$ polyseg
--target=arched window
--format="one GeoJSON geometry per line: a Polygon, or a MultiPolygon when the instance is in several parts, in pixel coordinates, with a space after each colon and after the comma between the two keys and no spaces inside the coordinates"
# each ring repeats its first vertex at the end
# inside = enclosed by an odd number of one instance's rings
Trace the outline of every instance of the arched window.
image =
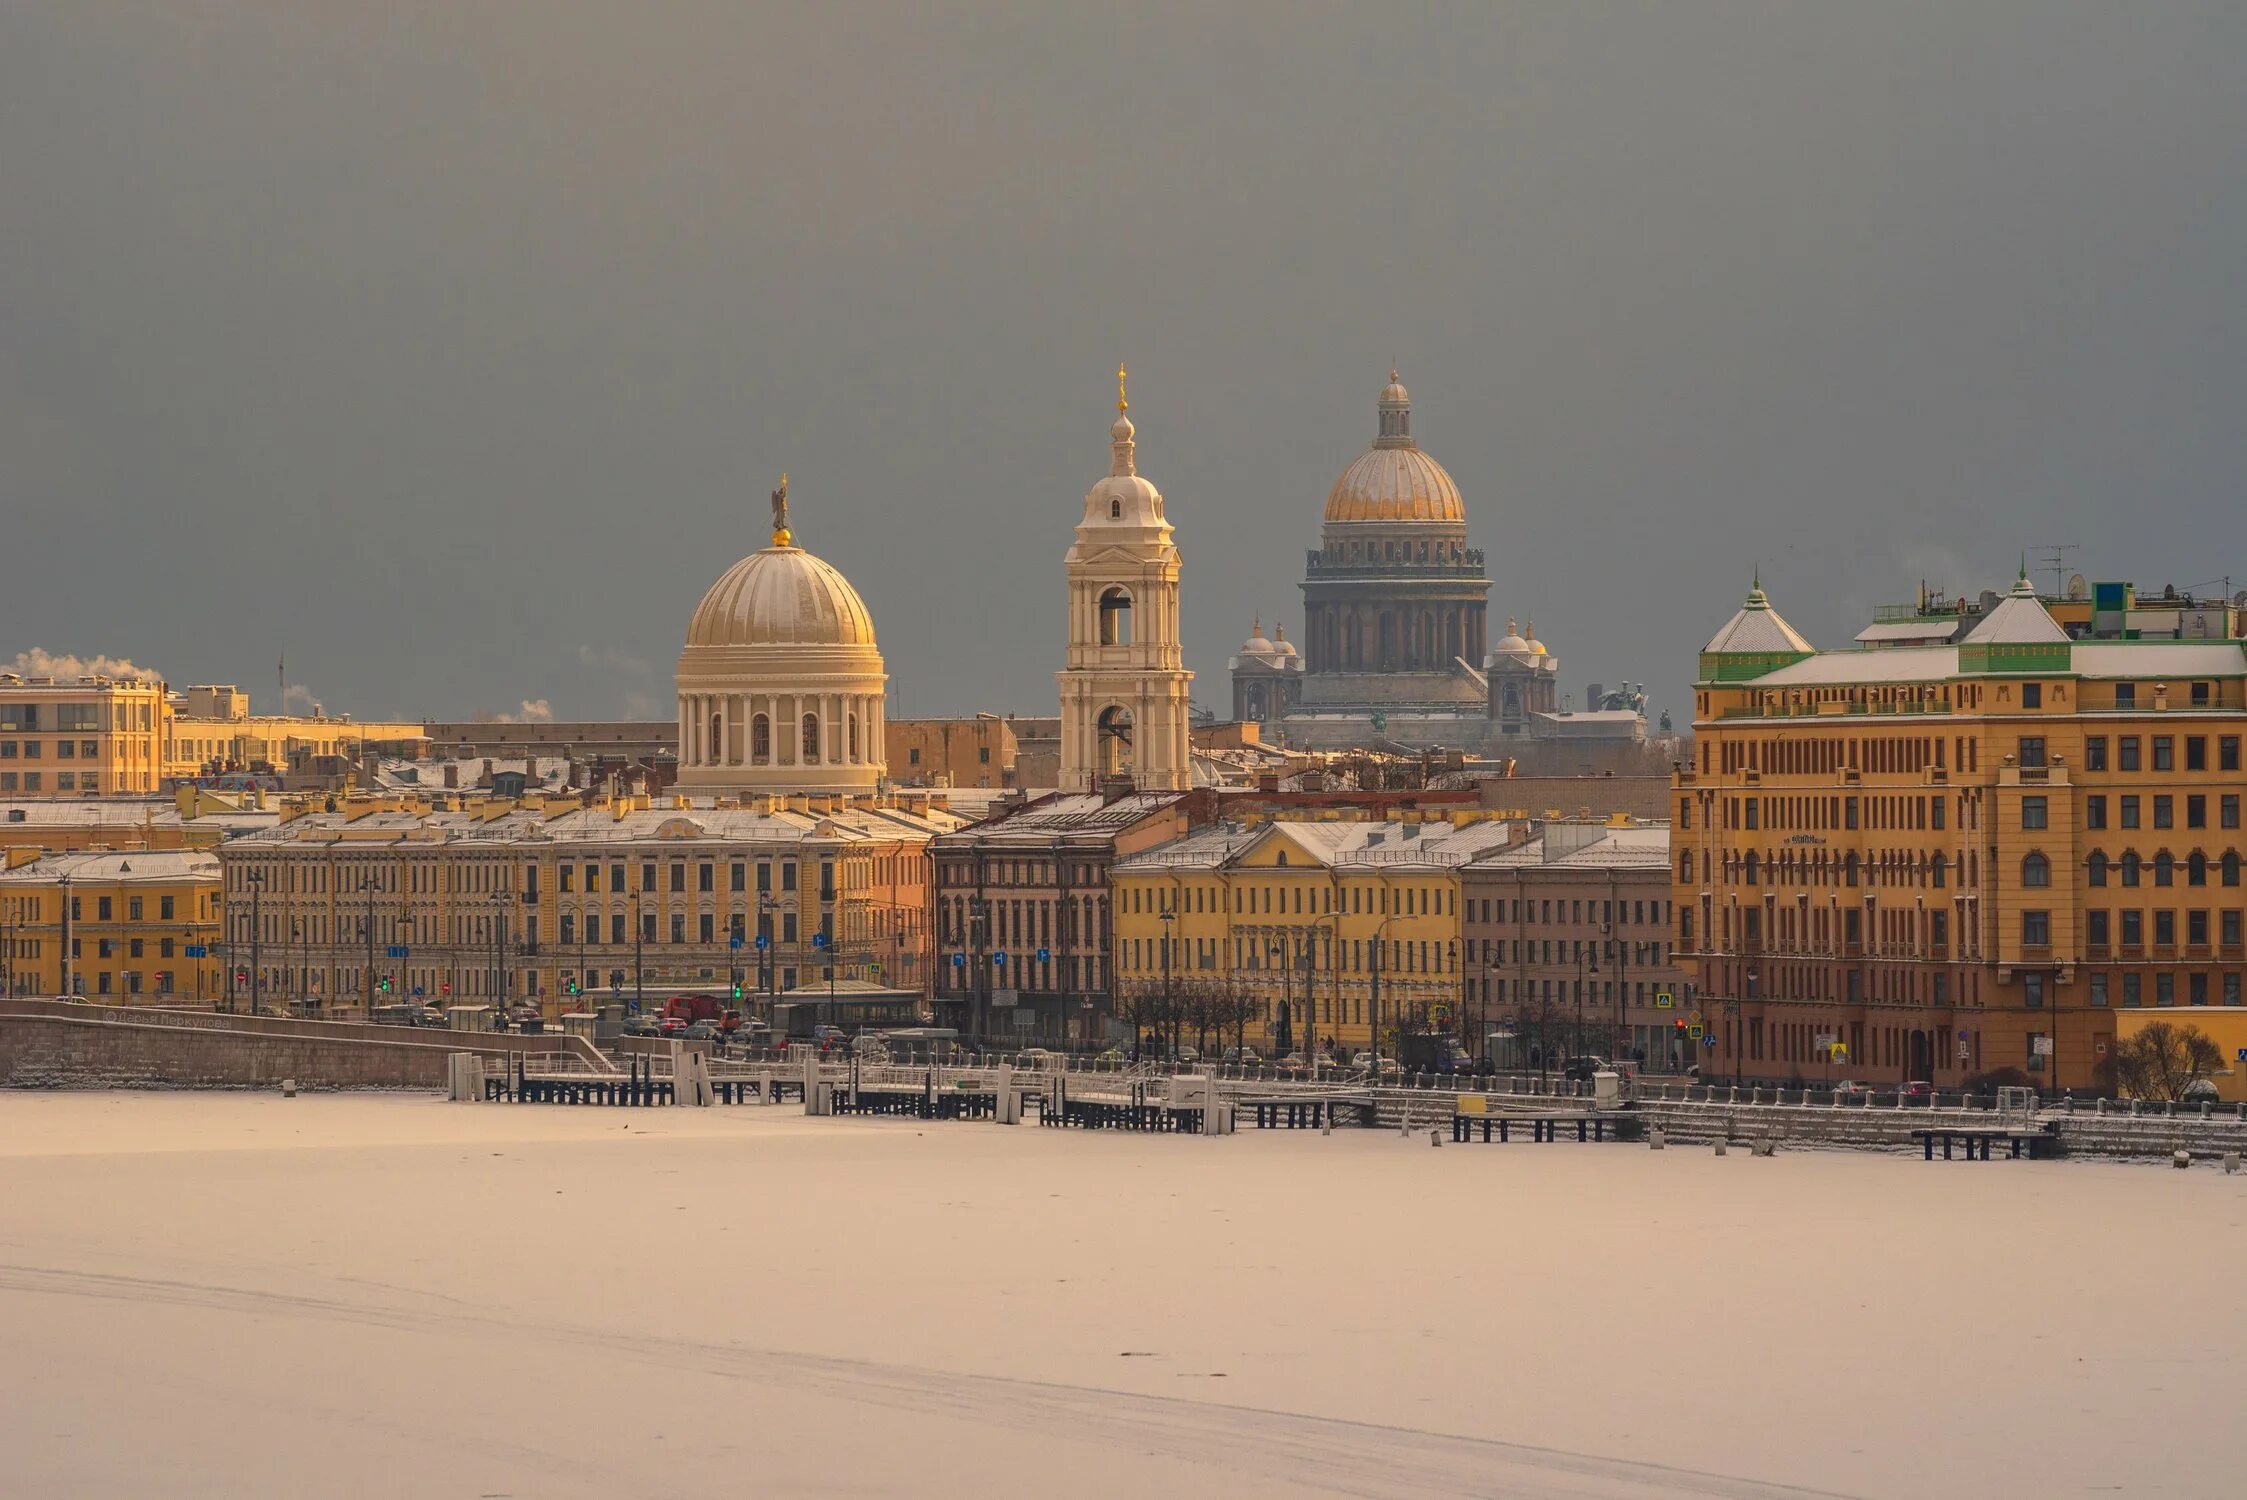
{"type": "Polygon", "coordinates": [[[2108,884],[2109,862],[2103,852],[2095,851],[2088,856],[2086,864],[2086,872],[2087,884],[2092,887],[2104,887],[2108,884]]]}
{"type": "Polygon", "coordinates": [[[1121,587],[1111,587],[1100,596],[1098,607],[1098,642],[1103,645],[1128,645],[1132,643],[1133,621],[1133,602],[1130,593],[1121,587]]]}
{"type": "Polygon", "coordinates": [[[801,726],[801,759],[806,764],[818,763],[820,757],[820,730],[817,714],[808,713],[803,716],[801,726]]]}
{"type": "Polygon", "coordinates": [[[769,716],[760,713],[753,716],[751,726],[751,759],[754,764],[763,764],[769,762],[771,755],[771,733],[769,716]]]}
{"type": "Polygon", "coordinates": [[[1930,866],[1930,883],[1935,888],[1940,889],[1946,886],[1948,866],[1947,857],[1937,853],[1932,860],[1930,866]]]}
{"type": "Polygon", "coordinates": [[[2161,887],[2173,886],[2174,880],[2174,860],[2170,853],[2163,851],[2156,855],[2154,862],[2155,885],[2161,887]]]}
{"type": "Polygon", "coordinates": [[[2221,867],[2221,883],[2228,887],[2238,887],[2241,883],[2241,856],[2235,851],[2228,851],[2222,856],[2221,867]]]}
{"type": "Polygon", "coordinates": [[[2187,865],[2187,875],[2188,885],[2198,887],[2207,885],[2208,865],[2206,856],[2197,850],[2188,856],[2187,865]]]}
{"type": "Polygon", "coordinates": [[[2133,851],[2126,851],[2120,859],[2120,884],[2125,887],[2138,887],[2141,883],[2141,864],[2139,856],[2133,851]]]}
{"type": "Polygon", "coordinates": [[[2021,882],[2024,888],[2045,888],[2050,886],[2050,863],[2047,857],[2038,852],[2032,852],[2023,858],[2021,870],[2021,882]]]}
{"type": "Polygon", "coordinates": [[[1693,876],[1693,859],[1692,854],[1689,849],[1680,856],[1679,879],[1681,883],[1691,883],[1693,876]]]}
{"type": "Polygon", "coordinates": [[[1121,506],[1120,499],[1111,499],[1111,519],[1121,520],[1121,506]]]}
{"type": "Polygon", "coordinates": [[[1758,883],[1759,871],[1759,858],[1755,852],[1751,851],[1746,855],[1745,864],[1745,884],[1754,885],[1758,883]]]}
{"type": "Polygon", "coordinates": [[[1845,886],[1854,887],[1858,885],[1859,865],[1858,855],[1852,851],[1845,856],[1843,864],[1845,886]]]}

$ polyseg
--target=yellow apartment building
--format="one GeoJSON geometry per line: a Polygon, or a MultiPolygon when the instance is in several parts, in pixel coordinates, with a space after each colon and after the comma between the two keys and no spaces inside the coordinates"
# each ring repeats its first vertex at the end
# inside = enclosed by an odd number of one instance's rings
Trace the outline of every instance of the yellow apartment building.
{"type": "Polygon", "coordinates": [[[171,738],[169,695],[161,681],[84,677],[66,680],[0,672],[0,802],[13,799],[145,796],[158,792],[164,772],[164,751],[171,738]]]}
{"type": "Polygon", "coordinates": [[[1676,952],[1696,973],[1717,1042],[1704,1074],[1766,1080],[1831,1076],[1947,1084],[2005,1067],[2069,1088],[2097,1087],[2120,1009],[2240,1006],[2243,944],[2242,740],[2247,737],[2247,658],[2238,639],[2146,638],[2131,612],[2101,610],[2105,584],[2064,628],[2025,578],[1950,641],[1915,635],[1946,623],[1901,619],[1866,633],[1898,643],[1821,653],[1785,623],[1759,586],[1700,656],[1693,761],[1673,777],[1676,952]]]}
{"type": "Polygon", "coordinates": [[[627,794],[590,797],[353,796],[328,811],[325,800],[285,799],[279,825],[221,846],[231,985],[300,1010],[341,1015],[400,1000],[537,1006],[550,1019],[598,1000],[663,999],[671,993],[770,995],[827,983],[925,991],[929,968],[930,838],[962,824],[933,798],[816,796],[691,799],[627,794]]]}
{"type": "Polygon", "coordinates": [[[254,714],[247,692],[233,685],[197,685],[176,696],[164,753],[164,777],[182,781],[215,772],[246,770],[257,765],[285,771],[298,756],[358,759],[369,752],[412,758],[425,757],[430,742],[426,724],[402,721],[355,721],[351,716],[254,714]]]}
{"type": "Polygon", "coordinates": [[[1450,1019],[1463,996],[1460,870],[1478,855],[1506,845],[1507,824],[1478,812],[1377,821],[1307,820],[1221,822],[1116,862],[1111,873],[1115,978],[1120,991],[1218,978],[1248,989],[1262,1008],[1263,1021],[1249,1036],[1260,1049],[1278,1051],[1368,1048],[1377,1032],[1389,1050],[1399,1014],[1450,1019]]]}
{"type": "Polygon", "coordinates": [[[220,868],[217,856],[200,850],[138,850],[117,852],[35,855],[27,851],[9,851],[10,867],[0,874],[0,965],[7,995],[76,995],[105,1004],[209,1003],[223,991],[222,960],[215,951],[221,932],[220,868]]]}

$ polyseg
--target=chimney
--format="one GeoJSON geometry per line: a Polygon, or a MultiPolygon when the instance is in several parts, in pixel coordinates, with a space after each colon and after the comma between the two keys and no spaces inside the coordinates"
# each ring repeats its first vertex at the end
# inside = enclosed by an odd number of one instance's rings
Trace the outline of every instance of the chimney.
{"type": "Polygon", "coordinates": [[[1258,773],[1257,782],[1257,789],[1260,793],[1275,794],[1280,790],[1280,776],[1275,772],[1266,771],[1258,773]]]}
{"type": "Polygon", "coordinates": [[[1134,794],[1135,789],[1132,779],[1127,776],[1118,775],[1107,778],[1101,786],[1101,794],[1104,806],[1112,805],[1116,802],[1134,794]]]}
{"type": "Polygon", "coordinates": [[[450,790],[458,789],[459,782],[457,762],[448,761],[443,764],[442,771],[442,784],[445,789],[450,790]]]}

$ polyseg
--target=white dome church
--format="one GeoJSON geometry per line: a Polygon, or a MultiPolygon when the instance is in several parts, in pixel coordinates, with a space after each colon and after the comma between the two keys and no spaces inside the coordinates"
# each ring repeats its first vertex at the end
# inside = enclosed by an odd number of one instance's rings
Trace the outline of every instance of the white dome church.
{"type": "Polygon", "coordinates": [[[738,561],[710,587],[691,617],[677,669],[680,788],[685,791],[872,794],[884,777],[884,669],[870,613],[852,584],[835,567],[795,545],[787,515],[787,479],[773,494],[773,544],[738,561]]]}

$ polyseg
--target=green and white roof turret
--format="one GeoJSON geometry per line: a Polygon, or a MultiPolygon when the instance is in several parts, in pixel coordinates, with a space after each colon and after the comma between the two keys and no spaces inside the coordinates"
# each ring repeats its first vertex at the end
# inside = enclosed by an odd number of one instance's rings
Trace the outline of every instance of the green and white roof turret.
{"type": "Polygon", "coordinates": [[[1815,648],[1774,609],[1761,586],[1759,569],[1742,606],[1700,651],[1699,674],[1702,681],[1744,680],[1758,677],[1815,654],[1815,648]]]}

